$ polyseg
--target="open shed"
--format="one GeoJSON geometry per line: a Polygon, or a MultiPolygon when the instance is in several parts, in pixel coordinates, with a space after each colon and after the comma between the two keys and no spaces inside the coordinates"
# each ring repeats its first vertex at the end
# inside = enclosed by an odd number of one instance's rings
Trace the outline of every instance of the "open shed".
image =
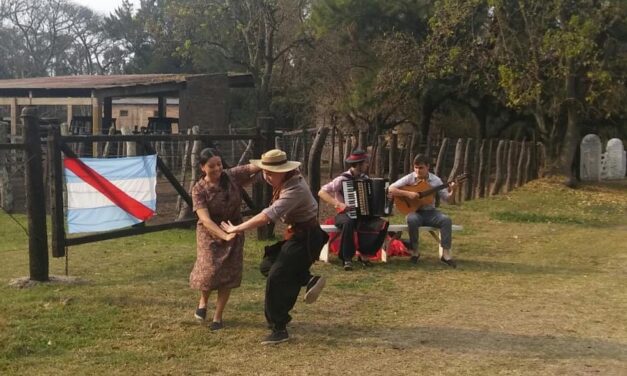
{"type": "Polygon", "coordinates": [[[251,74],[225,74],[156,74],[93,76],[66,76],[0,80],[0,105],[10,106],[11,135],[18,135],[18,107],[30,105],[41,106],[51,105],[58,106],[67,106],[67,120],[69,125],[72,119],[72,105],[92,106],[92,134],[98,134],[111,126],[112,116],[112,102],[113,98],[146,97],[158,98],[158,117],[165,117],[166,107],[166,98],[179,98],[179,125],[182,130],[198,124],[202,129],[211,129],[218,132],[227,131],[228,123],[228,96],[230,88],[254,88],[254,81],[251,74]]]}

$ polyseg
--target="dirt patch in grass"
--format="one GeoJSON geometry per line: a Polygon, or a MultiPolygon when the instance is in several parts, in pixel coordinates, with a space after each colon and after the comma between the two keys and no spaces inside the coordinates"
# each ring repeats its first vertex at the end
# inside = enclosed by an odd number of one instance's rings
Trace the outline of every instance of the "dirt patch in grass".
{"type": "Polygon", "coordinates": [[[30,277],[24,277],[14,278],[9,281],[8,286],[15,288],[30,288],[35,286],[39,286],[43,284],[56,285],[81,285],[89,283],[86,279],[79,277],[50,275],[48,281],[39,281],[31,280],[30,277]]]}

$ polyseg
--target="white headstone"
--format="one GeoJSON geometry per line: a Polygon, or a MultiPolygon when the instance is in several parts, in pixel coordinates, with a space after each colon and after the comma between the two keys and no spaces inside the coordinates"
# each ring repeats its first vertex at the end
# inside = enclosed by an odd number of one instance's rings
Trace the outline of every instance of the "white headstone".
{"type": "Polygon", "coordinates": [[[604,179],[621,179],[625,177],[627,163],[624,146],[621,140],[617,138],[613,138],[608,141],[603,165],[602,175],[604,179]]]}
{"type": "Polygon", "coordinates": [[[600,180],[601,166],[601,160],[602,146],[600,138],[594,134],[587,134],[582,140],[580,146],[581,153],[580,154],[580,176],[583,181],[596,181],[600,180]]]}

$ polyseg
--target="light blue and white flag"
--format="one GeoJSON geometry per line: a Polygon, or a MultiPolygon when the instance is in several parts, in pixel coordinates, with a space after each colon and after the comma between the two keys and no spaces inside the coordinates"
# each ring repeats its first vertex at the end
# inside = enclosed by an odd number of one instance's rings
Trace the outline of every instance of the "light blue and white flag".
{"type": "Polygon", "coordinates": [[[156,205],[156,155],[119,158],[64,158],[67,193],[67,213],[68,233],[94,232],[105,231],[126,227],[145,221],[155,215],[156,205]]]}

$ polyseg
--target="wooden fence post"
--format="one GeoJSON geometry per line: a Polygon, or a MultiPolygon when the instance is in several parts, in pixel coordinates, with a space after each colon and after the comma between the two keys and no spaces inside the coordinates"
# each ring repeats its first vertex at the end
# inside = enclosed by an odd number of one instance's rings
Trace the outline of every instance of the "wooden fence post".
{"type": "Polygon", "coordinates": [[[385,139],[385,135],[378,135],[376,155],[375,176],[380,177],[384,176],[384,169],[385,139]]]}
{"type": "Polygon", "coordinates": [[[485,169],[487,164],[485,160],[485,149],[486,139],[483,139],[480,146],[478,155],[479,161],[478,167],[475,173],[476,175],[476,180],[475,197],[483,198],[485,194],[485,178],[486,173],[485,169]]]}
{"type": "Polygon", "coordinates": [[[368,133],[362,130],[360,130],[358,134],[358,144],[357,148],[361,149],[362,150],[367,151],[368,142],[367,141],[368,137],[368,133]]]}
{"type": "Polygon", "coordinates": [[[420,138],[421,136],[420,132],[415,132],[415,130],[412,134],[409,151],[408,162],[406,166],[405,173],[406,173],[413,170],[413,160],[415,157],[420,142],[420,138]]]}
{"type": "Polygon", "coordinates": [[[537,153],[539,154],[537,158],[538,160],[536,167],[534,171],[537,174],[536,177],[541,177],[545,174],[544,173],[546,162],[546,148],[543,143],[539,142],[536,142],[537,148],[538,149],[537,153]]]}
{"type": "Polygon", "coordinates": [[[486,168],[486,172],[484,177],[485,181],[485,186],[484,184],[485,191],[483,196],[482,197],[488,196],[489,195],[491,190],[490,183],[491,179],[492,163],[492,158],[494,146],[494,140],[491,139],[487,142],[489,142],[488,153],[486,161],[487,166],[486,168]]]}
{"type": "Polygon", "coordinates": [[[510,192],[512,190],[513,186],[514,174],[514,170],[513,165],[516,158],[516,149],[517,143],[513,140],[508,141],[509,146],[507,156],[507,161],[506,180],[505,184],[506,192],[510,192]]]}
{"type": "Polygon", "coordinates": [[[499,193],[504,181],[503,164],[503,158],[504,150],[506,146],[506,140],[500,140],[497,147],[496,154],[496,165],[495,180],[490,193],[491,196],[495,195],[499,193]]]}
{"type": "MultiPolygon", "coordinates": [[[[188,192],[192,193],[191,192],[194,185],[198,179],[198,159],[200,151],[202,150],[203,144],[201,140],[194,140],[192,146],[190,153],[190,169],[191,173],[188,192]]],[[[192,208],[183,200],[180,205],[179,214],[176,221],[181,221],[190,218],[192,215],[192,208]]],[[[191,130],[191,134],[198,135],[200,132],[199,125],[194,125],[191,130]]]]}
{"type": "Polygon", "coordinates": [[[334,175],[333,173],[334,168],[335,152],[335,148],[336,136],[335,138],[336,132],[336,127],[332,125],[331,134],[331,149],[329,163],[329,179],[332,179],[334,175]]]}
{"type": "Polygon", "coordinates": [[[338,166],[340,167],[340,171],[343,172],[344,170],[344,136],[341,131],[342,130],[338,129],[338,142],[337,140],[338,146],[338,166]]]}
{"type": "Polygon", "coordinates": [[[470,194],[472,199],[477,198],[477,187],[479,184],[478,176],[480,175],[479,166],[480,148],[483,140],[477,139],[477,142],[475,144],[473,156],[473,162],[471,172],[472,170],[472,175],[469,177],[472,182],[472,186],[470,194]]]}
{"type": "MultiPolygon", "coordinates": [[[[135,142],[133,141],[127,141],[129,142],[125,142],[125,147],[124,156],[136,156],[137,154],[137,146],[135,142]]],[[[132,130],[128,127],[127,128],[126,126],[121,128],[121,133],[124,135],[129,135],[133,134],[132,130]]]]}
{"type": "MultiPolygon", "coordinates": [[[[13,197],[9,171],[11,163],[7,163],[8,161],[9,152],[4,150],[0,150],[0,207],[8,212],[12,212],[14,208],[14,199],[13,197]]],[[[7,123],[0,122],[0,143],[6,143],[8,138],[9,126],[7,123]]]]}
{"type": "Polygon", "coordinates": [[[398,176],[398,135],[396,131],[392,131],[390,141],[389,164],[389,171],[388,178],[390,182],[396,181],[398,176]]]}
{"type": "Polygon", "coordinates": [[[314,197],[318,200],[318,196],[317,194],[320,188],[321,182],[321,173],[320,168],[322,152],[326,138],[329,132],[329,128],[325,127],[318,128],[318,130],[310,151],[309,162],[309,166],[308,183],[314,197]]]}
{"type": "Polygon", "coordinates": [[[523,170],[524,169],[523,164],[526,157],[526,144],[524,138],[521,143],[520,150],[518,157],[517,169],[516,184],[515,182],[516,187],[520,187],[525,184],[524,177],[524,175],[526,175],[523,170]]]}
{"type": "Polygon", "coordinates": [[[443,138],[442,141],[438,155],[438,156],[435,167],[434,172],[435,175],[440,176],[444,169],[444,166],[446,157],[446,153],[448,142],[448,138],[443,138]]]}
{"type": "MultiPolygon", "coordinates": [[[[453,166],[448,176],[447,182],[451,182],[458,173],[463,162],[463,154],[464,140],[461,138],[459,138],[456,144],[453,166]]],[[[455,203],[461,201],[461,192],[458,188],[453,196],[453,202],[449,201],[449,203],[455,203]]]]}
{"type": "Polygon", "coordinates": [[[50,212],[52,231],[51,237],[52,257],[61,257],[65,256],[65,228],[63,208],[63,173],[62,156],[59,144],[59,137],[61,136],[60,129],[56,127],[49,128],[47,139],[47,144],[48,160],[50,176],[50,182],[49,186],[50,190],[50,212]]]}
{"type": "Polygon", "coordinates": [[[27,206],[29,241],[29,259],[30,279],[37,281],[49,281],[49,265],[46,222],[45,195],[43,179],[42,152],[39,130],[39,121],[37,109],[29,106],[24,108],[21,115],[24,126],[24,134],[26,165],[27,206]]]}
{"type": "MultiPolygon", "coordinates": [[[[305,128],[302,133],[303,151],[303,160],[304,162],[302,166],[302,170],[303,174],[308,175],[309,171],[308,170],[309,148],[310,148],[309,141],[310,135],[307,129],[305,128]]],[[[272,148],[267,146],[269,146],[270,145],[267,145],[266,150],[268,150],[272,148]]],[[[268,202],[271,197],[271,191],[269,197],[268,202]]],[[[272,123],[270,120],[270,124],[272,123]]],[[[272,133],[273,131],[273,127],[272,129],[272,133]]]]}
{"type": "Polygon", "coordinates": [[[531,181],[530,176],[532,176],[532,174],[530,170],[532,163],[532,158],[531,154],[533,150],[532,147],[531,143],[526,144],[526,159],[525,166],[523,170],[523,175],[522,180],[525,185],[530,179],[531,181]]]}
{"type": "MultiPolygon", "coordinates": [[[[260,116],[257,120],[259,129],[262,133],[262,139],[260,139],[260,145],[264,150],[260,152],[260,154],[274,148],[274,123],[272,117],[264,116],[260,116]]],[[[261,208],[264,208],[270,201],[272,197],[272,187],[267,184],[263,184],[261,197],[261,201],[254,200],[255,204],[260,204],[261,208]]],[[[270,223],[257,229],[258,240],[266,240],[271,238],[274,233],[274,224],[270,223]]],[[[306,139],[308,135],[305,129],[303,132],[303,147],[306,148],[307,143],[306,139]]],[[[308,157],[305,149],[304,149],[305,157],[308,157]]]]}
{"type": "Polygon", "coordinates": [[[464,158],[463,169],[463,173],[471,176],[468,179],[462,183],[463,189],[463,201],[467,201],[472,199],[473,181],[472,175],[473,171],[473,161],[471,158],[471,151],[473,147],[474,143],[472,138],[468,138],[466,144],[464,158]]]}
{"type": "Polygon", "coordinates": [[[342,157],[342,163],[343,167],[342,171],[344,171],[347,169],[347,165],[345,162],[346,158],[349,156],[352,151],[352,137],[353,136],[349,135],[346,138],[345,143],[345,147],[344,154],[342,157]]]}
{"type": "MultiPolygon", "coordinates": [[[[182,186],[185,186],[187,174],[187,167],[189,163],[190,159],[191,149],[191,145],[190,147],[191,141],[187,139],[184,144],[183,153],[184,153],[181,159],[181,163],[180,180],[182,186]]],[[[177,210],[180,214],[182,209],[183,201],[180,195],[177,198],[177,210]]],[[[192,135],[192,129],[187,129],[187,135],[192,135]]],[[[180,216],[177,216],[177,221],[179,220],[180,216]]]]}

